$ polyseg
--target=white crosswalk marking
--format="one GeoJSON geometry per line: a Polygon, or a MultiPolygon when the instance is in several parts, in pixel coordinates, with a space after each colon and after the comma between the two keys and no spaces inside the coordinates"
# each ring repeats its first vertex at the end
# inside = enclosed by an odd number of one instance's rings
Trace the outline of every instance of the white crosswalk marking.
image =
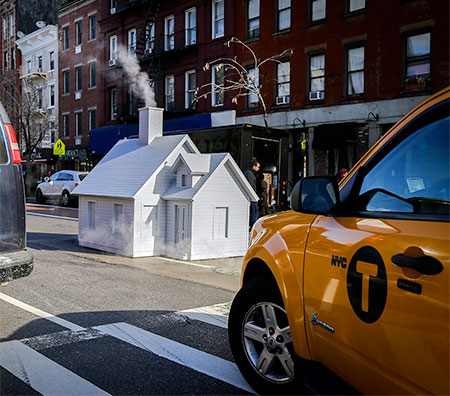
{"type": "Polygon", "coordinates": [[[231,302],[226,303],[218,304],[215,305],[180,311],[176,313],[190,318],[196,320],[211,324],[226,329],[228,328],[228,315],[231,302]]]}
{"type": "Polygon", "coordinates": [[[243,378],[235,364],[229,361],[182,344],[149,332],[125,323],[118,323],[114,324],[98,326],[93,328],[140,348],[172,361],[202,373],[230,384],[251,393],[255,393],[243,378]]]}
{"type": "Polygon", "coordinates": [[[27,346],[16,340],[0,343],[0,365],[31,387],[45,396],[56,395],[109,395],[108,393],[51,360],[27,346]]]}

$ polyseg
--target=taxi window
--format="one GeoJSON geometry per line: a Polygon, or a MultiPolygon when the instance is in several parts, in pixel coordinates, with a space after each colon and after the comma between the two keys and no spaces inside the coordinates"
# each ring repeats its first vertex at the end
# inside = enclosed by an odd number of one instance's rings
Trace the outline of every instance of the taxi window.
{"type": "Polygon", "coordinates": [[[360,210],[371,212],[383,212],[438,215],[448,215],[450,206],[449,132],[450,128],[449,116],[422,126],[400,143],[374,166],[365,176],[360,189],[359,200],[360,210]]]}

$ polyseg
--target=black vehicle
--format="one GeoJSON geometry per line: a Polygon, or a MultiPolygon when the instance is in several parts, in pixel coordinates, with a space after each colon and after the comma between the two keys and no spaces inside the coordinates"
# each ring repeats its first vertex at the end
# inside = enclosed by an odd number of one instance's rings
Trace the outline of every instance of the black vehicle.
{"type": "Polygon", "coordinates": [[[7,114],[2,104],[0,102],[0,283],[8,282],[18,278],[26,276],[30,274],[33,268],[33,257],[31,253],[26,250],[25,207],[25,201],[24,186],[22,174],[20,152],[14,131],[7,114]]]}

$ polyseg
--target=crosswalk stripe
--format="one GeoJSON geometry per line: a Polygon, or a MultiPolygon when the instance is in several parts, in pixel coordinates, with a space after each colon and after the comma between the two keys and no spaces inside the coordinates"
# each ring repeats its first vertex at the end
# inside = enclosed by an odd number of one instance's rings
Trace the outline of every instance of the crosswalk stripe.
{"type": "Polygon", "coordinates": [[[97,326],[93,328],[116,338],[169,360],[237,387],[250,393],[255,393],[243,378],[235,364],[229,361],[185,345],[158,335],[125,323],[117,323],[107,325],[97,326]]]}
{"type": "Polygon", "coordinates": [[[86,380],[34,350],[18,341],[17,340],[0,343],[0,365],[10,372],[29,386],[45,396],[64,395],[109,395],[109,394],[86,380]]]}
{"type": "Polygon", "coordinates": [[[186,316],[192,319],[200,321],[220,327],[226,329],[228,328],[228,315],[231,302],[226,303],[217,304],[210,306],[203,307],[185,310],[176,312],[176,314],[186,316]]]}

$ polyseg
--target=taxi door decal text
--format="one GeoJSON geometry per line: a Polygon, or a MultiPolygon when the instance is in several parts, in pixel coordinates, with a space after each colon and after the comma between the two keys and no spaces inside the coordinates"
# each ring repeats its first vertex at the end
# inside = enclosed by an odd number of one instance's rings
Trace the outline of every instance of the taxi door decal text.
{"type": "Polygon", "coordinates": [[[352,307],[357,316],[363,321],[367,323],[373,323],[377,321],[383,313],[387,297],[387,279],[385,266],[382,258],[379,252],[374,248],[370,246],[366,246],[359,249],[352,258],[348,266],[347,279],[347,290],[349,299],[352,307]]]}

